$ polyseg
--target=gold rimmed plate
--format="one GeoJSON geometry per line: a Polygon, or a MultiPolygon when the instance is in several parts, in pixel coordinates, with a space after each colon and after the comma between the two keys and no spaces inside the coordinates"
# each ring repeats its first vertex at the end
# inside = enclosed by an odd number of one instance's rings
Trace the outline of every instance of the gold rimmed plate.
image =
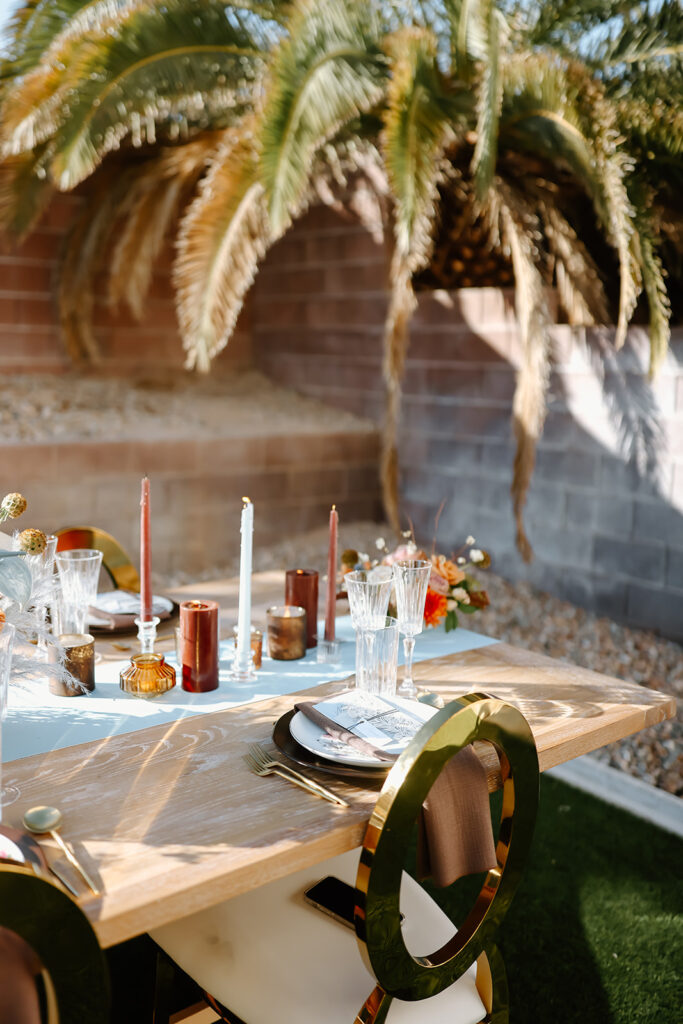
{"type": "Polygon", "coordinates": [[[296,713],[296,709],[292,709],[284,714],[275,724],[273,732],[273,741],[282,753],[295,762],[301,765],[315,770],[364,783],[371,782],[381,786],[392,764],[381,763],[376,766],[364,766],[360,767],[348,764],[344,764],[324,758],[311,752],[299,744],[292,736],[290,730],[290,722],[296,713]]]}

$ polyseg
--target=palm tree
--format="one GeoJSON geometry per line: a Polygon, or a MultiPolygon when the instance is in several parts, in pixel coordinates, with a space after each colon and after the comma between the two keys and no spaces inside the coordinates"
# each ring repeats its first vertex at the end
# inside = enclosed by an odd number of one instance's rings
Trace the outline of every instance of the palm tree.
{"type": "Polygon", "coordinates": [[[680,174],[681,125],[674,98],[664,120],[646,110],[648,89],[662,93],[661,62],[680,79],[681,22],[678,0],[665,0],[665,17],[644,3],[601,0],[530,4],[521,0],[261,0],[31,0],[15,16],[1,82],[3,163],[0,167],[0,223],[20,236],[31,228],[55,189],[69,190],[92,176],[91,189],[67,250],[61,282],[61,312],[65,337],[73,354],[96,354],[88,304],[95,258],[118,224],[110,275],[110,294],[140,313],[153,262],[166,230],[181,213],[174,275],[178,312],[189,367],[204,370],[227,342],[250,284],[266,251],[313,202],[353,202],[360,181],[374,192],[377,208],[389,201],[394,236],[383,366],[388,398],[381,468],[386,510],[394,525],[399,522],[396,434],[416,275],[429,264],[443,194],[456,195],[466,218],[485,226],[491,246],[503,250],[513,266],[523,357],[512,411],[516,448],[512,488],[519,550],[531,557],[521,517],[543,422],[550,360],[549,323],[543,276],[550,267],[570,323],[608,322],[608,304],[595,261],[581,238],[572,197],[584,195],[619,267],[616,348],[621,346],[639,294],[644,287],[650,309],[652,373],[667,351],[669,306],[656,239],[666,223],[675,248],[681,228],[663,214],[672,173],[680,174]],[[585,31],[613,10],[621,19],[612,35],[591,45],[585,31]],[[637,173],[629,150],[650,152],[662,157],[637,173]],[[635,15],[645,16],[649,35],[635,15]]]}

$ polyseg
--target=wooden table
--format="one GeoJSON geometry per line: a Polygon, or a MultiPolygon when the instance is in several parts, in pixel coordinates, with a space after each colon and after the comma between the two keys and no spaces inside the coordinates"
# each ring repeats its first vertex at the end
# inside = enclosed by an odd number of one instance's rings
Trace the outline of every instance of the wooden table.
{"type": "MultiPolygon", "coordinates": [[[[85,896],[81,901],[104,947],[111,945],[359,845],[377,793],[328,776],[322,780],[348,799],[350,808],[338,808],[276,778],[258,778],[249,773],[241,757],[249,742],[269,740],[275,720],[294,704],[290,695],[10,762],[4,769],[5,823],[18,825],[24,810],[35,804],[55,804],[63,810],[65,836],[103,887],[103,897],[85,896]]],[[[676,706],[672,697],[500,643],[415,665],[415,676],[447,699],[472,689],[487,691],[518,706],[528,718],[538,746],[541,771],[672,716],[676,706]]],[[[177,597],[215,597],[236,616],[236,580],[193,586],[177,593],[177,597]]],[[[254,602],[264,606],[281,599],[282,574],[262,574],[254,579],[254,602]]],[[[342,684],[331,683],[306,692],[306,698],[340,690],[342,684]]]]}

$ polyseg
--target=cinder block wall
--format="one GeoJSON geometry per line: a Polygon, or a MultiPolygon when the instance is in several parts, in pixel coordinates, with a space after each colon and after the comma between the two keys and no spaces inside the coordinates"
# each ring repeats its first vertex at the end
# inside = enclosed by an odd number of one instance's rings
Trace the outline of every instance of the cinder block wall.
{"type": "MultiPolygon", "coordinates": [[[[0,235],[0,373],[44,373],[67,372],[73,368],[60,337],[57,293],[58,271],[66,234],[83,200],[73,195],[59,195],[50,205],[35,231],[19,247],[0,235]]],[[[173,252],[169,243],[156,263],[143,321],[136,321],[126,307],[111,309],[107,301],[107,283],[103,273],[98,276],[94,317],[95,332],[103,359],[95,371],[119,376],[174,373],[183,368],[184,356],[176,319],[170,276],[173,252]]],[[[229,345],[216,361],[217,372],[228,371],[250,364],[250,337],[246,315],[241,321],[229,345]]]]}
{"type": "MultiPolygon", "coordinates": [[[[683,330],[675,330],[671,356],[652,387],[641,375],[648,362],[646,331],[633,328],[624,351],[604,365],[600,347],[611,343],[613,330],[587,331],[559,325],[554,328],[555,352],[548,416],[526,511],[527,526],[536,560],[527,567],[516,552],[509,492],[513,450],[510,425],[511,402],[520,352],[512,292],[490,289],[421,294],[413,325],[405,379],[400,444],[403,509],[424,540],[432,540],[434,516],[443,498],[448,501],[439,525],[438,544],[447,549],[471,533],[493,553],[497,571],[512,579],[530,579],[544,589],[611,616],[683,640],[683,330]],[[637,468],[656,456],[656,465],[648,475],[637,468]]],[[[305,217],[270,253],[257,279],[250,304],[254,362],[284,384],[380,422],[383,408],[382,333],[386,302],[387,248],[375,244],[363,228],[321,208],[305,217]]]]}

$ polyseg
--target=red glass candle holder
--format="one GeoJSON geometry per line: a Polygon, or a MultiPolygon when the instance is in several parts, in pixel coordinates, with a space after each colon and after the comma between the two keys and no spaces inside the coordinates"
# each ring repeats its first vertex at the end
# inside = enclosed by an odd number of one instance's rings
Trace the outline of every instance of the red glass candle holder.
{"type": "Polygon", "coordinates": [[[310,569],[292,569],[286,571],[285,590],[285,605],[302,607],[306,611],[307,623],[307,648],[317,647],[318,588],[318,572],[310,569]]]}
{"type": "Polygon", "coordinates": [[[219,683],[218,638],[218,603],[211,601],[187,601],[180,604],[180,659],[182,675],[182,688],[189,692],[208,692],[216,689],[219,683]]]}

